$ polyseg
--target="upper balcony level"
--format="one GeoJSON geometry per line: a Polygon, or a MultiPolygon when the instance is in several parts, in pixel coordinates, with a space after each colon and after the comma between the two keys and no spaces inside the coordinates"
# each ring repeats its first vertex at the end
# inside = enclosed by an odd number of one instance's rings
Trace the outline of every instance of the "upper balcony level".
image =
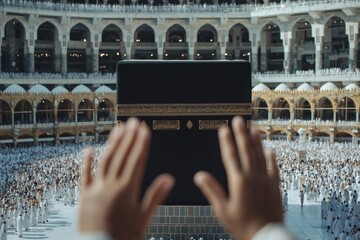
{"type": "Polygon", "coordinates": [[[315,85],[319,85],[325,83],[325,82],[344,83],[344,85],[348,85],[345,83],[360,82],[360,71],[357,67],[355,70],[345,69],[347,70],[342,70],[338,68],[331,68],[329,69],[323,69],[315,73],[314,71],[297,71],[293,74],[285,73],[271,72],[261,73],[257,73],[253,74],[252,81],[253,86],[259,83],[287,83],[294,84],[307,82],[315,85]]]}
{"type": "MultiPolygon", "coordinates": [[[[92,74],[82,73],[70,73],[66,74],[46,73],[37,73],[33,74],[25,73],[10,73],[2,72],[0,75],[0,86],[3,85],[0,89],[1,91],[6,86],[11,84],[26,85],[34,85],[38,84],[47,85],[78,85],[82,84],[87,85],[116,85],[116,73],[112,74],[104,74],[96,73],[92,74]]],[[[354,70],[343,70],[336,68],[332,68],[328,69],[323,69],[316,73],[312,71],[298,71],[294,74],[274,72],[256,73],[252,75],[252,87],[260,83],[273,84],[278,85],[279,83],[294,84],[300,84],[306,82],[310,83],[315,86],[323,85],[323,83],[330,82],[346,85],[356,82],[360,82],[360,71],[358,68],[354,70]]]]}
{"type": "Polygon", "coordinates": [[[19,1],[2,0],[0,4],[5,12],[30,14],[52,16],[82,17],[99,18],[118,18],[120,13],[123,18],[159,18],[159,12],[161,17],[172,18],[177,18],[181,15],[182,18],[206,17],[206,16],[215,17],[224,17],[249,18],[256,18],[276,16],[278,17],[306,13],[314,16],[318,16],[319,12],[335,10],[341,10],[347,15],[352,16],[357,14],[354,9],[360,7],[360,0],[313,0],[307,1],[303,0],[299,1],[278,3],[264,4],[262,5],[256,4],[197,4],[191,3],[180,5],[167,4],[159,6],[154,6],[149,4],[145,5],[106,5],[62,3],[19,1]]]}

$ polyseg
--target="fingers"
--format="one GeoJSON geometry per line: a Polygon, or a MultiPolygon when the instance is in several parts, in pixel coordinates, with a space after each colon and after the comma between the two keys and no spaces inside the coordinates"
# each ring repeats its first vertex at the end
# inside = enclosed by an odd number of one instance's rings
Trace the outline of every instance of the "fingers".
{"type": "Polygon", "coordinates": [[[110,165],[113,159],[113,156],[119,145],[123,137],[125,130],[125,124],[122,124],[118,127],[113,128],[107,140],[108,147],[107,148],[103,156],[101,164],[99,168],[99,175],[103,177],[105,177],[106,176],[110,165]]]}
{"type": "Polygon", "coordinates": [[[199,172],[195,174],[194,179],[195,184],[198,186],[207,199],[210,204],[214,207],[215,211],[220,218],[223,218],[225,211],[225,207],[228,201],[227,198],[226,194],[224,190],[220,184],[213,176],[206,172],[199,172]]]}
{"type": "Polygon", "coordinates": [[[141,207],[143,214],[143,226],[147,225],[156,207],[162,203],[168,195],[170,192],[173,186],[174,186],[175,180],[171,175],[166,174],[162,174],[157,177],[150,186],[145,193],[143,200],[141,204],[141,207]]]}
{"type": "Polygon", "coordinates": [[[255,169],[254,155],[253,152],[254,151],[251,137],[247,131],[244,120],[240,117],[233,117],[232,126],[236,143],[240,158],[242,172],[245,173],[249,173],[255,169]]]}
{"type": "Polygon", "coordinates": [[[91,172],[93,159],[93,150],[91,149],[87,149],[85,153],[84,161],[85,161],[83,169],[83,179],[82,186],[85,187],[89,186],[91,184],[92,180],[91,172]]]}
{"type": "MultiPolygon", "coordinates": [[[[229,182],[229,187],[231,190],[234,186],[234,178],[239,175],[240,171],[240,165],[239,158],[236,145],[235,144],[231,133],[229,128],[223,128],[219,130],[218,134],[219,138],[219,142],[221,153],[222,160],[227,174],[228,184],[229,182]]],[[[233,191],[229,191],[230,193],[233,191]]]]}
{"type": "Polygon", "coordinates": [[[139,189],[140,189],[144,171],[149,152],[151,135],[149,130],[146,124],[142,124],[139,128],[132,147],[128,155],[127,159],[127,163],[124,168],[124,180],[132,184],[135,191],[132,192],[136,193],[140,193],[139,189]]]}
{"type": "Polygon", "coordinates": [[[116,142],[116,147],[114,152],[112,156],[112,160],[109,166],[108,177],[112,179],[114,179],[118,177],[123,171],[125,165],[128,161],[128,155],[131,150],[132,150],[132,146],[136,138],[139,127],[140,122],[136,119],[134,118],[130,118],[126,123],[126,125],[123,131],[124,131],[123,136],[120,140],[121,141],[116,142]]]}

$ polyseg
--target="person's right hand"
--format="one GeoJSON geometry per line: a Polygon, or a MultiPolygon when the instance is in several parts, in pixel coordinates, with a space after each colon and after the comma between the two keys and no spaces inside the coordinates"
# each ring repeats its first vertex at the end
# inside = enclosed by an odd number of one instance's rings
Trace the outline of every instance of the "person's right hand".
{"type": "Polygon", "coordinates": [[[255,128],[251,128],[250,132],[247,131],[244,120],[239,117],[235,117],[232,122],[233,133],[233,137],[229,128],[224,128],[219,130],[219,139],[222,159],[227,173],[229,192],[228,196],[220,184],[213,176],[206,172],[198,172],[194,177],[195,182],[213,207],[217,216],[221,219],[231,233],[238,239],[251,239],[254,235],[257,232],[268,223],[283,223],[283,212],[279,187],[279,172],[273,151],[270,156],[270,166],[271,168],[268,174],[266,160],[263,151],[260,135],[255,128]]]}

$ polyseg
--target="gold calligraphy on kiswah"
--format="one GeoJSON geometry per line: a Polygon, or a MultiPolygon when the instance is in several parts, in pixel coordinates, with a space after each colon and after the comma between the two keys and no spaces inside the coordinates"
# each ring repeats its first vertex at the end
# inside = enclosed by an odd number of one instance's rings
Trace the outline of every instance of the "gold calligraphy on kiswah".
{"type": "Polygon", "coordinates": [[[233,104],[118,104],[118,115],[121,116],[203,116],[226,115],[251,115],[251,103],[237,103],[233,104]]]}
{"type": "Polygon", "coordinates": [[[180,130],[180,121],[178,120],[153,120],[153,130],[180,130]]]}

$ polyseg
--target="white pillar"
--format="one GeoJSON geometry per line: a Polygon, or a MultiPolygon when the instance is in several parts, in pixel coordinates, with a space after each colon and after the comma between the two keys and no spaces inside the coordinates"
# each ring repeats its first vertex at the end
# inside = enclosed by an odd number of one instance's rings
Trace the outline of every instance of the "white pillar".
{"type": "Polygon", "coordinates": [[[187,40],[189,44],[189,50],[188,54],[189,58],[187,59],[192,60],[194,59],[195,45],[196,41],[197,41],[196,37],[196,33],[195,30],[191,29],[188,29],[186,30],[187,40]]]}
{"type": "Polygon", "coordinates": [[[280,36],[283,41],[284,53],[284,58],[283,62],[284,72],[287,73],[291,72],[291,71],[290,67],[292,66],[291,61],[291,46],[292,32],[290,31],[284,31],[286,32],[281,32],[280,36]]]}
{"type": "Polygon", "coordinates": [[[358,67],[357,65],[358,51],[358,45],[359,23],[357,22],[345,22],[346,26],[346,34],[348,35],[349,45],[349,67],[350,69],[354,69],[358,67]]]}
{"type": "Polygon", "coordinates": [[[323,60],[322,57],[323,44],[324,30],[324,25],[320,24],[312,24],[312,36],[314,37],[315,43],[315,47],[316,51],[315,56],[316,60],[315,65],[315,71],[318,71],[322,69],[323,60]]]}

